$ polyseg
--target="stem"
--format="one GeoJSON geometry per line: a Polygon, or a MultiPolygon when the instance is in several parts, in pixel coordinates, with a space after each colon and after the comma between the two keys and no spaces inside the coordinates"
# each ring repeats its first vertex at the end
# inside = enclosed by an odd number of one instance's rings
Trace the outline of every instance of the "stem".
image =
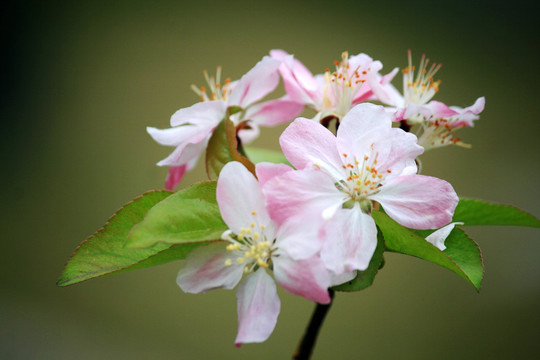
{"type": "Polygon", "coordinates": [[[306,360],[310,359],[313,349],[317,339],[318,333],[327,313],[331,306],[333,302],[334,294],[334,290],[329,289],[329,294],[331,299],[330,303],[326,304],[317,304],[313,313],[309,324],[305,331],[304,335],[295,352],[292,359],[295,360],[306,360]]]}

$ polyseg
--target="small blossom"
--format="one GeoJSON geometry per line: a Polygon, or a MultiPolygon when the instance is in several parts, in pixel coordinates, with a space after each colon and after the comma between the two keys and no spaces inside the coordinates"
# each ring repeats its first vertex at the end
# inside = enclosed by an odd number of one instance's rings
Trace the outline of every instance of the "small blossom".
{"type": "Polygon", "coordinates": [[[166,158],[156,164],[160,166],[170,166],[169,173],[166,182],[166,188],[171,189],[178,184],[185,172],[194,168],[199,157],[206,147],[214,129],[226,115],[228,107],[238,107],[242,110],[230,116],[235,125],[245,124],[239,128],[238,135],[243,142],[250,142],[259,135],[258,125],[273,126],[292,119],[302,110],[302,106],[296,102],[283,98],[262,102],[258,102],[275,89],[279,82],[278,68],[281,62],[266,56],[252,69],[238,81],[231,82],[228,78],[221,82],[221,68],[218,68],[215,78],[203,72],[209,88],[191,86],[200,98],[200,103],[178,110],[171,118],[171,128],[163,129],[148,127],[147,130],[154,140],[163,145],[176,147],[174,151],[166,158]]]}
{"type": "Polygon", "coordinates": [[[238,333],[235,341],[237,345],[248,342],[261,342],[266,340],[274,329],[280,309],[280,301],[277,295],[276,286],[268,271],[272,271],[276,282],[289,292],[320,303],[328,303],[330,299],[327,289],[330,285],[330,276],[320,258],[316,256],[310,256],[300,260],[295,260],[288,254],[287,245],[292,242],[285,240],[291,235],[287,226],[277,226],[270,217],[264,203],[264,198],[259,184],[253,175],[239,162],[230,162],[221,170],[217,188],[217,200],[223,218],[229,229],[222,236],[224,242],[217,243],[197,248],[188,255],[185,265],[178,274],[177,282],[184,292],[199,293],[214,289],[230,289],[240,283],[237,290],[238,306],[238,333]]]}
{"type": "Polygon", "coordinates": [[[343,119],[336,136],[320,124],[301,118],[295,120],[281,135],[280,144],[288,160],[297,170],[284,171],[267,181],[263,189],[267,198],[270,215],[280,224],[294,218],[302,218],[304,229],[317,228],[319,237],[323,239],[320,254],[328,269],[337,275],[356,270],[366,270],[377,244],[376,226],[370,212],[380,204],[388,215],[403,226],[416,229],[434,229],[450,222],[459,198],[450,184],[440,179],[416,174],[417,168],[414,159],[424,151],[416,142],[416,136],[391,126],[392,118],[383,107],[370,104],[360,104],[353,108],[343,119]]]}
{"type": "Polygon", "coordinates": [[[382,63],[375,60],[363,53],[350,57],[347,51],[342,53],[341,61],[334,61],[335,70],[326,69],[325,73],[314,76],[301,62],[282,50],[272,50],[270,53],[272,57],[281,60],[280,72],[284,81],[285,88],[290,98],[308,106],[317,112],[314,120],[321,120],[333,118],[342,119],[349,110],[356,104],[370,100],[383,100],[379,97],[387,97],[382,86],[386,84],[397,74],[397,69],[382,77],[379,72],[382,68],[382,63]]]}
{"type": "Polygon", "coordinates": [[[423,54],[418,69],[412,65],[411,50],[408,54],[408,66],[403,71],[403,96],[390,84],[385,84],[384,89],[387,95],[382,102],[396,107],[390,110],[395,116],[395,121],[406,121],[409,126],[417,126],[419,136],[418,143],[426,150],[437,147],[452,145],[456,145],[469,148],[471,146],[461,141],[454,133],[461,128],[474,126],[473,121],[479,118],[479,114],[484,110],[485,98],[481,97],[476,100],[474,104],[466,108],[448,106],[441,102],[431,99],[439,92],[440,81],[433,78],[441,67],[441,64],[431,63],[423,54]]]}

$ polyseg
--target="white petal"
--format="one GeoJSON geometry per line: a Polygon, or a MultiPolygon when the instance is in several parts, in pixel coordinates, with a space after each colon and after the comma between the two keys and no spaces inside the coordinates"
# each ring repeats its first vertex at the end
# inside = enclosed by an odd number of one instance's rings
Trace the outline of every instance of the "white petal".
{"type": "Polygon", "coordinates": [[[274,224],[271,220],[265,207],[265,201],[261,190],[259,184],[253,174],[247,170],[243,164],[234,161],[226,164],[221,171],[217,185],[217,199],[221,214],[225,222],[234,233],[239,234],[242,228],[246,227],[253,222],[255,222],[266,227],[265,233],[270,237],[274,237],[274,224]]]}
{"type": "Polygon", "coordinates": [[[280,254],[280,256],[275,258],[274,263],[274,275],[277,281],[284,289],[293,294],[301,296],[309,300],[325,304],[331,301],[328,291],[330,284],[330,275],[321,259],[317,256],[302,260],[294,260],[284,254],[280,254]]]}
{"type": "Polygon", "coordinates": [[[461,222],[453,222],[437,230],[425,238],[427,241],[431,243],[442,251],[446,249],[445,242],[446,238],[450,235],[451,231],[454,229],[455,225],[465,225],[461,222]]]}
{"type": "Polygon", "coordinates": [[[385,183],[381,188],[380,192],[372,196],[371,199],[377,201],[381,204],[388,215],[397,222],[404,226],[415,229],[435,229],[447,224],[451,221],[455,208],[459,200],[457,195],[451,185],[447,181],[432,177],[420,175],[404,175],[393,179],[385,183]]]}
{"type": "Polygon", "coordinates": [[[364,213],[360,210],[360,207],[357,202],[352,209],[340,209],[332,219],[325,224],[322,235],[324,238],[324,244],[321,251],[321,257],[329,270],[338,275],[355,270],[365,270],[369,265],[377,244],[377,230],[374,221],[371,216],[364,213]]]}
{"type": "Polygon", "coordinates": [[[224,101],[206,101],[197,103],[187,108],[182,108],[173,114],[170,120],[170,124],[174,127],[185,124],[191,124],[200,126],[209,125],[216,125],[225,117],[227,105],[224,101]]]}
{"type": "Polygon", "coordinates": [[[220,242],[204,246],[200,246],[189,253],[187,257],[184,265],[179,272],[177,278],[177,283],[184,292],[193,293],[200,293],[215,289],[231,289],[241,280],[243,273],[243,266],[237,264],[235,260],[226,249],[226,243],[220,242]],[[225,263],[227,259],[232,259],[232,265],[226,267],[225,263]]]}
{"type": "Polygon", "coordinates": [[[272,278],[268,275],[264,269],[261,268],[254,273],[248,276],[239,286],[237,290],[238,332],[235,342],[237,346],[243,343],[263,342],[269,337],[275,327],[280,309],[280,301],[277,294],[276,286],[272,278]]]}

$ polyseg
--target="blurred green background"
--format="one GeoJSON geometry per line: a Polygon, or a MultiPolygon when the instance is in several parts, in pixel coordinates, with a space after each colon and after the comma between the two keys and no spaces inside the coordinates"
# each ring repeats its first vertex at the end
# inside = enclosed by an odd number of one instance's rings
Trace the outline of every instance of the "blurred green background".
{"type": "MultiPolygon", "coordinates": [[[[189,88],[190,84],[203,85],[202,71],[222,64],[225,75],[237,79],[274,47],[293,53],[315,73],[324,71],[346,49],[352,54],[363,52],[383,62],[385,71],[406,66],[406,51],[410,48],[417,60],[424,51],[433,60],[444,64],[437,77],[443,81],[437,99],[453,105],[468,106],[479,96],[486,95],[487,107],[474,129],[461,130],[461,137],[474,149],[446,148],[423,155],[424,172],[450,181],[460,195],[514,204],[539,216],[540,149],[538,111],[538,5],[519,1],[469,2],[465,1],[377,2],[325,2],[280,0],[267,2],[181,1],[121,1],[55,2],[20,1],[2,7],[2,78],[1,116],[8,132],[2,143],[2,220],[3,224],[0,359],[289,359],[309,319],[314,304],[281,291],[282,311],[273,336],[263,344],[233,347],[236,331],[235,294],[230,291],[217,291],[201,295],[185,295],[174,282],[181,262],[98,279],[61,289],[54,284],[70,254],[80,242],[99,228],[123,204],[147,190],[161,188],[167,170],[154,165],[172,150],[158,145],[145,133],[145,126],[167,127],[171,113],[198,100],[189,88]]],[[[540,359],[540,245],[538,229],[502,228],[467,228],[467,232],[480,244],[485,257],[486,277],[480,294],[452,272],[410,257],[390,254],[373,287],[355,294],[338,293],[315,350],[314,359],[540,359]]],[[[275,147],[279,128],[265,132],[258,144],[275,147]]],[[[204,177],[203,167],[185,177],[185,186],[204,177]]],[[[401,88],[401,76],[393,82],[401,88]]]]}

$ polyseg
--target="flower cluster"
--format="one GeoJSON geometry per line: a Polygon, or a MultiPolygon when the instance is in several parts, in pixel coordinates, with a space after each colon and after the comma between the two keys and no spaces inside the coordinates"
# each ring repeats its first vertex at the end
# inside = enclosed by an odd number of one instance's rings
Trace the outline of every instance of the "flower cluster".
{"type": "Polygon", "coordinates": [[[186,292],[199,293],[214,289],[237,289],[239,326],[235,344],[265,341],[273,331],[280,308],[275,282],[291,293],[322,304],[330,302],[328,288],[347,282],[369,266],[377,245],[377,225],[372,216],[373,211],[382,211],[400,225],[410,229],[439,229],[427,237],[427,241],[444,251],[444,241],[456,224],[451,222],[458,198],[452,186],[444,180],[419,174],[416,159],[426,149],[452,144],[465,145],[453,133],[459,128],[472,125],[484,107],[484,98],[479,98],[472,106],[465,108],[452,107],[431,99],[438,91],[440,82],[433,79],[440,67],[423,57],[417,71],[409,55],[409,65],[403,71],[403,95],[390,83],[398,69],[381,76],[382,63],[364,54],[350,56],[344,51],[340,61],[335,61],[335,70],[326,69],[322,74],[314,75],[295,57],[281,50],[273,50],[238,81],[222,80],[220,67],[215,78],[204,74],[209,87],[192,87],[202,102],[176,112],[171,119],[171,128],[163,130],[149,127],[148,132],[160,144],[174,146],[175,150],[157,165],[170,166],[166,187],[171,190],[181,179],[184,173],[194,167],[220,121],[225,120],[234,122],[237,138],[243,143],[251,142],[259,133],[259,126],[272,126],[292,121],[278,140],[289,164],[258,163],[253,174],[240,162],[230,161],[222,167],[217,183],[217,201],[221,215],[228,228],[219,242],[197,248],[190,253],[177,278],[178,285],[186,292]],[[281,77],[286,93],[282,98],[263,101],[278,85],[281,77]],[[305,108],[315,112],[313,118],[297,117],[305,108]],[[335,134],[327,128],[331,119],[337,121],[335,134]],[[402,122],[401,128],[392,125],[402,122]]]}

